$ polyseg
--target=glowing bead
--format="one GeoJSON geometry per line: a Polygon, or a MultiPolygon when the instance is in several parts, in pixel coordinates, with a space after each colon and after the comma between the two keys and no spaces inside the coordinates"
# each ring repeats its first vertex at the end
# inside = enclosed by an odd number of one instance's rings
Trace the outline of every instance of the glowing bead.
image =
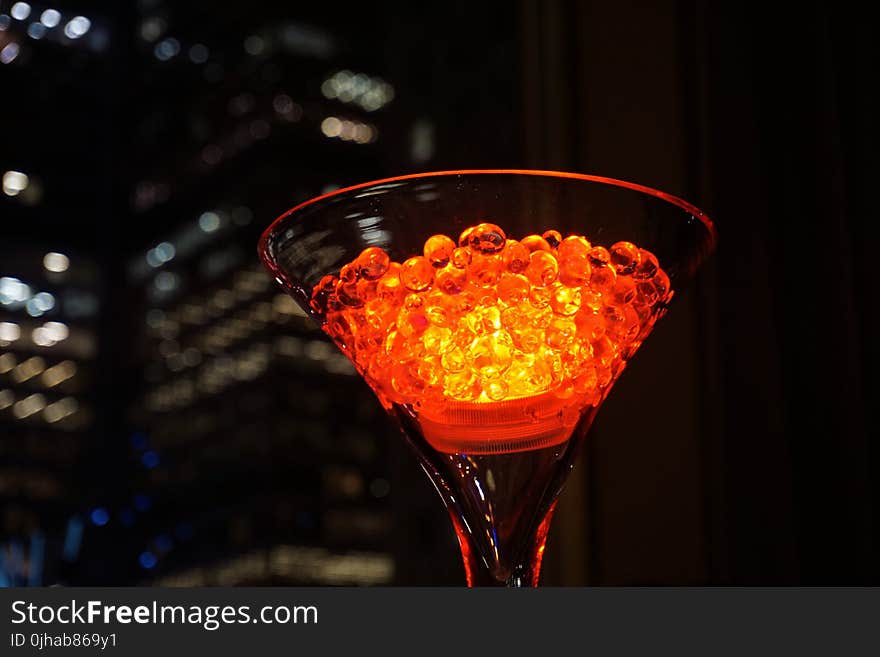
{"type": "Polygon", "coordinates": [[[658,301],[659,297],[657,289],[651,280],[637,282],[636,289],[636,296],[634,303],[644,306],[651,306],[658,301]]]}
{"type": "Polygon", "coordinates": [[[639,264],[639,251],[637,247],[630,242],[622,241],[614,244],[610,249],[611,259],[611,263],[615,268],[618,274],[623,275],[631,275],[639,264]]]}
{"type": "Polygon", "coordinates": [[[561,399],[578,399],[562,411],[563,421],[575,426],[584,404],[598,404],[665,308],[672,293],[668,277],[652,254],[627,242],[615,243],[610,252],[575,234],[563,240],[558,232],[552,230],[517,241],[507,240],[501,227],[484,223],[463,231],[458,246],[445,235],[433,235],[425,242],[423,253],[401,263],[391,262],[384,250],[371,246],[340,270],[339,277],[326,276],[312,289],[310,310],[325,317],[324,329],[362,372],[387,408],[392,403],[410,403],[417,410],[449,400],[489,403],[551,392],[561,399]]]}
{"type": "Polygon", "coordinates": [[[443,380],[443,387],[447,394],[453,399],[460,401],[472,401],[478,398],[483,390],[478,377],[472,372],[466,369],[458,372],[453,372],[446,375],[443,380]]]}
{"type": "Polygon", "coordinates": [[[450,264],[437,272],[435,276],[435,284],[442,292],[448,295],[454,295],[459,293],[465,288],[467,281],[467,274],[466,270],[457,268],[450,264]]]}
{"type": "Polygon", "coordinates": [[[406,288],[412,291],[417,292],[424,291],[431,287],[434,280],[434,272],[433,268],[428,260],[421,256],[415,256],[405,261],[401,266],[399,275],[401,281],[406,288]]]}
{"type": "Polygon", "coordinates": [[[631,306],[625,305],[623,306],[606,306],[603,312],[607,335],[619,343],[623,343],[635,338],[639,328],[639,323],[638,316],[631,306]]]}
{"type": "Polygon", "coordinates": [[[503,253],[504,262],[508,270],[513,273],[519,274],[525,271],[529,264],[530,260],[530,252],[522,243],[512,240],[508,240],[503,253]]]}
{"type": "Polygon", "coordinates": [[[328,309],[328,298],[335,293],[335,289],[337,280],[335,276],[329,275],[323,277],[313,289],[312,295],[310,301],[310,306],[312,310],[320,315],[324,315],[328,309]]]}
{"type": "Polygon", "coordinates": [[[455,372],[463,370],[467,366],[467,362],[464,353],[461,348],[457,346],[454,346],[444,351],[441,356],[441,363],[444,369],[449,372],[455,372]]]}
{"type": "Polygon", "coordinates": [[[343,283],[356,283],[359,277],[359,268],[356,263],[350,263],[343,266],[340,271],[339,278],[343,283]]]}
{"type": "Polygon", "coordinates": [[[444,235],[434,235],[425,242],[423,252],[425,257],[431,264],[435,268],[439,269],[445,267],[450,261],[453,251],[457,248],[455,242],[450,238],[444,235]]]}
{"type": "Polygon", "coordinates": [[[558,255],[564,258],[573,257],[577,258],[588,257],[591,249],[591,245],[589,241],[582,237],[573,235],[563,239],[557,248],[558,255]]]}
{"type": "Polygon", "coordinates": [[[600,267],[611,264],[611,254],[606,248],[599,246],[595,246],[590,249],[588,256],[592,267],[600,267]]]}
{"type": "Polygon", "coordinates": [[[471,263],[467,269],[468,279],[476,285],[480,287],[491,287],[495,286],[499,279],[504,268],[503,261],[499,256],[485,256],[475,252],[471,263]]]}
{"type": "Polygon", "coordinates": [[[443,373],[442,367],[439,361],[439,356],[430,356],[421,360],[417,369],[417,376],[425,383],[426,387],[432,385],[436,385],[439,381],[443,373]]]}
{"type": "Polygon", "coordinates": [[[614,304],[623,305],[630,303],[635,297],[636,291],[634,282],[629,278],[623,277],[619,277],[616,282],[610,293],[610,299],[614,304]]]}
{"type": "Polygon", "coordinates": [[[667,301],[671,296],[670,280],[667,274],[662,270],[658,270],[653,279],[654,285],[657,290],[660,301],[667,301]]]}
{"type": "Polygon", "coordinates": [[[499,226],[489,223],[481,223],[472,230],[467,237],[467,244],[474,252],[489,255],[500,252],[504,248],[506,241],[506,236],[503,230],[499,226]]]}
{"type": "Polygon", "coordinates": [[[530,235],[522,239],[520,243],[531,253],[538,251],[551,251],[550,245],[548,243],[542,236],[536,235],[530,235]]]}
{"type": "Polygon", "coordinates": [[[440,327],[431,325],[425,330],[422,336],[422,341],[428,353],[436,354],[440,354],[450,346],[451,342],[452,331],[448,328],[440,327]]]}
{"type": "Polygon", "coordinates": [[[496,306],[482,306],[465,315],[462,320],[469,331],[475,335],[480,335],[493,333],[501,328],[501,314],[499,310],[496,306]]]}
{"type": "Polygon", "coordinates": [[[552,292],[549,287],[533,287],[529,294],[529,301],[535,308],[545,308],[549,305],[552,292]]]}
{"type": "Polygon", "coordinates": [[[401,282],[399,275],[400,265],[397,263],[392,263],[389,267],[388,271],[377,281],[376,293],[379,298],[389,304],[396,304],[402,301],[406,291],[401,282]]]}
{"type": "Polygon", "coordinates": [[[492,378],[499,375],[508,368],[512,360],[514,346],[511,338],[506,331],[497,331],[497,332],[477,337],[471,344],[466,356],[472,368],[482,377],[492,378]]]}
{"type": "Polygon", "coordinates": [[[639,249],[639,263],[632,275],[635,280],[645,280],[652,279],[656,274],[659,268],[659,264],[656,257],[648,251],[644,249],[639,249]]]}
{"type": "Polygon", "coordinates": [[[605,367],[610,366],[616,354],[615,344],[606,336],[603,336],[592,341],[592,351],[595,359],[605,367]]]}
{"type": "Polygon", "coordinates": [[[451,258],[451,262],[454,267],[460,269],[466,269],[472,260],[472,255],[470,249],[466,247],[459,247],[453,250],[451,258]]]}
{"type": "Polygon", "coordinates": [[[359,307],[363,305],[363,300],[358,297],[357,288],[357,283],[348,283],[344,280],[339,280],[336,285],[335,294],[339,301],[346,306],[353,307],[359,307]]]}
{"type": "Polygon", "coordinates": [[[557,350],[565,348],[574,342],[577,332],[577,328],[574,321],[566,318],[557,318],[552,319],[546,333],[545,342],[550,347],[557,350]]]}
{"type": "Polygon", "coordinates": [[[581,291],[581,307],[589,309],[597,313],[604,305],[602,294],[591,287],[584,287],[581,291]]]}
{"type": "Polygon", "coordinates": [[[381,249],[377,247],[368,247],[362,251],[357,260],[357,271],[360,277],[369,280],[377,280],[388,271],[390,260],[389,256],[381,249]]]}
{"type": "Polygon", "coordinates": [[[516,305],[528,299],[529,294],[531,287],[528,279],[523,276],[515,274],[506,273],[501,276],[496,289],[499,299],[509,305],[516,305]]]}
{"type": "Polygon", "coordinates": [[[467,313],[474,309],[476,305],[476,300],[473,294],[469,291],[465,290],[459,294],[454,298],[454,309],[457,314],[467,313]]]}
{"type": "Polygon", "coordinates": [[[485,389],[486,394],[492,401],[500,401],[506,398],[509,392],[508,384],[502,379],[494,379],[487,382],[485,389]]]}
{"type": "Polygon", "coordinates": [[[414,336],[420,336],[428,328],[429,323],[422,309],[418,308],[414,309],[409,309],[404,306],[399,313],[396,322],[397,329],[400,334],[405,337],[410,338],[414,336]]]}
{"type": "Polygon", "coordinates": [[[568,316],[575,314],[579,310],[581,303],[581,289],[576,287],[573,288],[556,282],[551,289],[551,295],[549,303],[553,312],[559,315],[568,316]]]}
{"type": "Polygon", "coordinates": [[[419,375],[418,369],[420,364],[419,360],[409,359],[394,364],[391,371],[392,385],[395,391],[406,398],[411,398],[416,397],[421,394],[425,387],[425,383],[419,375]]]}
{"type": "Polygon", "coordinates": [[[558,231],[551,229],[544,232],[542,236],[551,248],[552,249],[556,249],[562,241],[562,236],[558,231]]]}
{"type": "Polygon", "coordinates": [[[443,295],[437,295],[433,294],[426,299],[425,308],[425,314],[429,322],[435,326],[448,327],[454,323],[454,311],[448,298],[443,295]]]}
{"type": "Polygon", "coordinates": [[[588,366],[582,368],[578,375],[574,377],[573,381],[575,393],[580,394],[585,394],[596,389],[598,385],[597,375],[594,367],[588,366]]]}
{"type": "Polygon", "coordinates": [[[591,270],[589,284],[592,290],[601,294],[607,294],[614,288],[617,278],[616,270],[609,264],[603,265],[594,265],[591,270]]]}
{"type": "Polygon", "coordinates": [[[583,310],[576,314],[574,319],[577,329],[579,338],[593,341],[603,336],[605,332],[605,323],[603,318],[599,313],[588,310],[583,310]]]}
{"type": "Polygon", "coordinates": [[[564,285],[572,287],[580,287],[587,284],[590,280],[591,268],[588,259],[585,255],[560,255],[559,260],[559,279],[564,285]]]}
{"type": "Polygon", "coordinates": [[[534,286],[543,287],[548,286],[556,280],[558,272],[558,265],[556,260],[550,252],[539,250],[532,253],[530,257],[530,263],[525,273],[526,276],[534,286]]]}

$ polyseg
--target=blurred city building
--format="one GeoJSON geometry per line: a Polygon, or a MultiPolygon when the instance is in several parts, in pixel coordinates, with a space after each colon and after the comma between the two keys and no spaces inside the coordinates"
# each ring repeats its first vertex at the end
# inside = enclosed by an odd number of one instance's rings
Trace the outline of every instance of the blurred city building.
{"type": "Polygon", "coordinates": [[[485,43],[479,28],[448,15],[429,29],[415,8],[401,8],[399,18],[421,28],[403,30],[380,11],[350,17],[327,6],[291,7],[275,2],[174,3],[151,0],[119,3],[0,0],[0,104],[3,114],[0,283],[0,584],[315,584],[460,583],[462,575],[453,533],[432,489],[374,398],[347,361],[269,278],[256,258],[256,239],[271,219],[298,202],[344,185],[430,167],[498,164],[519,147],[509,137],[516,65],[486,77],[511,57],[513,37],[474,64],[468,53],[428,39],[427,30],[455,30],[475,43],[485,43]],[[473,107],[492,118],[494,146],[473,153],[468,141],[487,124],[474,118],[473,107]]]}

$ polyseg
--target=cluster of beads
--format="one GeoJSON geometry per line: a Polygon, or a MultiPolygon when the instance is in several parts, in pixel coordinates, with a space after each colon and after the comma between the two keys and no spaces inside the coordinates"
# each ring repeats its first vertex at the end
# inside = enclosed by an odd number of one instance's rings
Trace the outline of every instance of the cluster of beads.
{"type": "Polygon", "coordinates": [[[382,248],[369,247],[335,276],[326,276],[313,288],[311,308],[325,319],[324,330],[335,340],[385,401],[417,405],[449,401],[486,403],[526,397],[553,391],[562,398],[575,395],[596,404],[652,327],[671,295],[670,281],[653,254],[628,242],[618,242],[607,248],[591,244],[584,236],[565,236],[554,230],[512,241],[498,225],[482,223],[462,231],[457,243],[446,235],[432,235],[424,244],[423,254],[395,263],[382,248]]]}

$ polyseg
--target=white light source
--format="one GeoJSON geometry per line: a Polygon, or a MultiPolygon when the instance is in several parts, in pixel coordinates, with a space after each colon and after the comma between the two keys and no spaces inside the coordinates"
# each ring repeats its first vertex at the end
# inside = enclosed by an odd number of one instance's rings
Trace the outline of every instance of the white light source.
{"type": "MultiPolygon", "coordinates": [[[[3,192],[9,196],[15,196],[28,188],[30,181],[29,176],[23,172],[11,170],[4,172],[2,180],[3,192]]],[[[2,51],[5,52],[8,46],[2,51]]]]}
{"type": "Polygon", "coordinates": [[[46,405],[45,398],[42,394],[37,393],[29,396],[17,402],[13,406],[13,413],[16,418],[23,419],[32,415],[44,409],[46,405]]]}
{"type": "Polygon", "coordinates": [[[59,421],[75,413],[79,408],[78,403],[73,397],[66,397],[45,407],[43,414],[47,422],[54,423],[59,421]]]}
{"type": "Polygon", "coordinates": [[[218,214],[214,212],[204,212],[199,218],[199,226],[202,231],[206,233],[214,232],[220,228],[220,218],[218,214]]]}
{"type": "Polygon", "coordinates": [[[35,308],[36,308],[42,313],[51,310],[55,307],[55,298],[51,293],[45,292],[38,292],[31,300],[35,308]]]}
{"type": "Polygon", "coordinates": [[[171,243],[166,241],[167,242],[162,242],[155,247],[155,251],[157,255],[163,263],[167,263],[175,257],[176,253],[176,249],[171,243]]]}
{"type": "Polygon", "coordinates": [[[154,49],[154,56],[161,61],[167,61],[179,54],[180,49],[180,45],[178,40],[174,38],[166,38],[159,42],[154,49]]]}
{"type": "Polygon", "coordinates": [[[40,21],[46,28],[54,28],[59,24],[61,17],[61,13],[54,9],[46,9],[41,15],[40,21]]]}
{"type": "Polygon", "coordinates": [[[342,123],[336,116],[329,116],[322,121],[321,128],[323,134],[328,137],[337,137],[341,134],[342,128],[342,123]]]}
{"type": "Polygon", "coordinates": [[[54,322],[46,322],[43,327],[46,337],[54,342],[61,342],[69,337],[69,329],[67,325],[61,322],[54,322]]]}
{"type": "Polygon", "coordinates": [[[18,44],[14,42],[8,42],[0,51],[0,63],[5,64],[9,64],[15,60],[20,52],[20,48],[18,44]]]}
{"type": "Polygon", "coordinates": [[[4,410],[13,404],[15,400],[15,396],[12,390],[6,389],[0,391],[0,410],[4,410]]]}
{"type": "Polygon", "coordinates": [[[32,330],[32,340],[35,345],[42,347],[51,347],[57,343],[53,340],[52,340],[46,328],[42,326],[32,330]]]}
{"type": "Polygon", "coordinates": [[[22,303],[28,300],[31,294],[31,288],[16,278],[12,277],[2,277],[0,280],[0,304],[6,305],[10,305],[22,303]]]}
{"type": "Polygon", "coordinates": [[[0,322],[0,341],[6,342],[8,343],[13,342],[19,339],[21,333],[20,328],[17,324],[9,322],[0,322]]]}
{"type": "Polygon", "coordinates": [[[33,39],[38,40],[42,38],[47,32],[47,28],[43,24],[38,22],[34,22],[29,25],[27,31],[28,36],[33,39]]]}
{"type": "Polygon", "coordinates": [[[67,23],[64,29],[64,34],[71,39],[78,39],[87,33],[91,26],[91,21],[87,18],[83,16],[76,16],[67,23]]]}
{"type": "Polygon", "coordinates": [[[48,252],[43,259],[43,265],[46,270],[50,272],[57,273],[65,272],[69,267],[69,258],[64,254],[56,252],[48,252]]]}
{"type": "Polygon", "coordinates": [[[10,13],[13,18],[22,21],[28,18],[31,12],[31,6],[25,2],[16,2],[12,7],[10,13]]]}

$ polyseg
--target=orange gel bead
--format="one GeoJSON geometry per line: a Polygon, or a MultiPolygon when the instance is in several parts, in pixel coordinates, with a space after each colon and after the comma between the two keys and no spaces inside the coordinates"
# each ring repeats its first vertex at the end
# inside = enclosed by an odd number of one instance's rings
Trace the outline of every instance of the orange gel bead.
{"type": "Polygon", "coordinates": [[[428,239],[425,243],[423,251],[424,256],[431,264],[435,268],[443,268],[449,263],[452,256],[453,251],[457,248],[452,239],[444,235],[434,235],[428,239]]]}
{"type": "Polygon", "coordinates": [[[563,239],[555,229],[513,241],[499,225],[482,223],[463,230],[457,245],[448,235],[432,235],[425,241],[422,252],[398,264],[378,247],[368,247],[353,261],[343,266],[337,276],[325,276],[313,287],[309,307],[324,320],[324,328],[366,376],[386,406],[395,403],[440,409],[448,402],[487,404],[551,393],[556,400],[567,400],[559,415],[574,425],[584,405],[598,404],[662,312],[672,293],[668,277],[653,254],[630,243],[619,242],[607,249],[575,234],[563,239]]]}
{"type": "Polygon", "coordinates": [[[474,251],[486,255],[490,255],[502,251],[506,243],[506,236],[503,230],[499,226],[489,223],[481,223],[472,229],[467,238],[467,245],[474,251]]]}
{"type": "Polygon", "coordinates": [[[421,256],[415,256],[405,261],[401,266],[399,275],[401,282],[407,289],[417,293],[428,289],[432,284],[434,280],[434,273],[433,268],[428,260],[421,256]]]}

